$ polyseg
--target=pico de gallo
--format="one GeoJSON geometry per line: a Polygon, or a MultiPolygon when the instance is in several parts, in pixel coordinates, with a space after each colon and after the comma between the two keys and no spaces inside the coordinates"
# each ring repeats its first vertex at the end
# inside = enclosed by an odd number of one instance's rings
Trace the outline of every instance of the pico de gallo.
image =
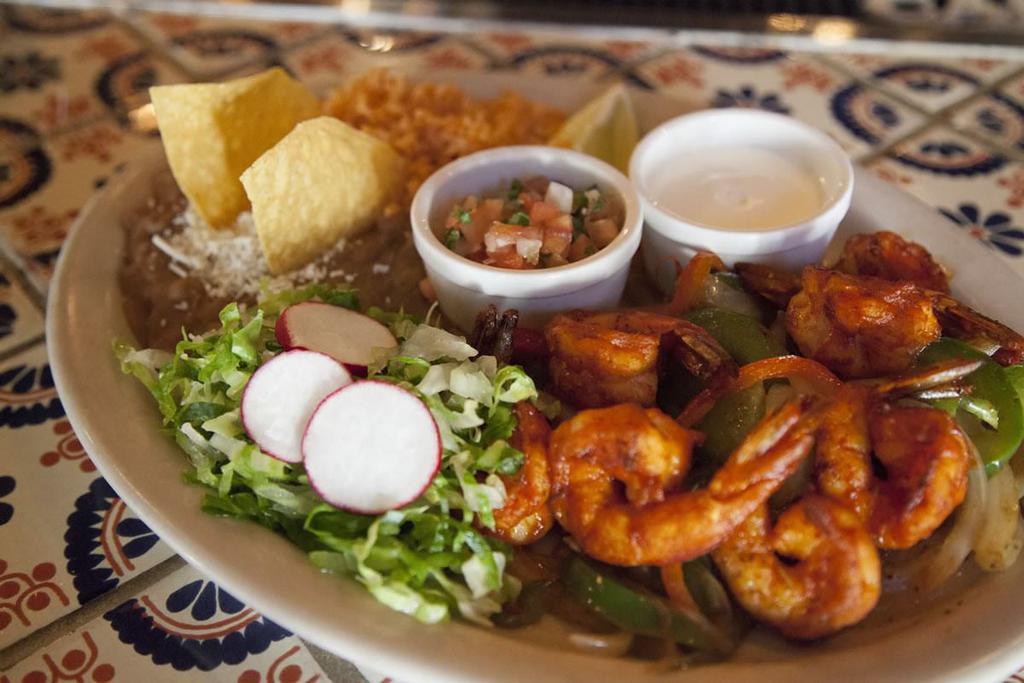
{"type": "Polygon", "coordinates": [[[467,258],[487,265],[519,270],[555,267],[582,260],[610,244],[623,228],[623,211],[618,202],[595,186],[579,191],[543,176],[515,180],[495,194],[480,197],[473,195],[455,203],[448,215],[441,238],[446,247],[467,258]]]}

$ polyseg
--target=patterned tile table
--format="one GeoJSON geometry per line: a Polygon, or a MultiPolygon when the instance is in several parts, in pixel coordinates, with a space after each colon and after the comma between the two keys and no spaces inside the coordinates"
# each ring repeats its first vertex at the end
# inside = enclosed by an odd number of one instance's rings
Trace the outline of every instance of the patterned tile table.
{"type": "Polygon", "coordinates": [[[569,79],[620,80],[636,88],[659,91],[695,106],[761,108],[788,114],[822,128],[875,173],[929,203],[949,219],[947,230],[965,230],[1024,272],[1024,51],[1020,62],[976,59],[914,60],[856,53],[799,54],[764,48],[665,45],[624,41],[576,40],[552,34],[453,35],[393,32],[317,24],[200,18],[130,11],[122,14],[0,5],[0,671],[0,682],[182,680],[254,682],[382,679],[312,648],[183,563],[123,503],[95,470],[67,422],[47,364],[42,315],[49,278],[69,226],[90,196],[143,147],[159,144],[145,105],[150,85],[234,76],[280,63],[319,92],[370,67],[519,71],[569,79]]]}

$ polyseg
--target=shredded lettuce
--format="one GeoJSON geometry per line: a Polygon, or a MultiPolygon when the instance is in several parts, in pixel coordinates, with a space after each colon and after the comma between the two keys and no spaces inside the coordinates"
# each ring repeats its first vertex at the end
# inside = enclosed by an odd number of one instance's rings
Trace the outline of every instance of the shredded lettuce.
{"type": "Polygon", "coordinates": [[[137,378],[155,398],[165,429],[186,455],[190,466],[184,479],[207,489],[202,508],[209,513],[253,521],[282,534],[307,552],[312,563],[321,570],[355,577],[378,601],[429,624],[444,620],[454,613],[482,625],[518,592],[518,582],[504,571],[512,549],[480,530],[494,527],[493,511],[506,503],[506,491],[499,475],[516,473],[524,456],[507,442],[515,428],[514,402],[538,399],[533,382],[523,370],[512,365],[499,368],[493,357],[479,355],[462,337],[419,322],[410,316],[373,309],[368,314],[390,327],[401,345],[370,367],[370,377],[399,384],[423,400],[439,425],[444,450],[441,470],[418,501],[381,515],[359,515],[333,507],[316,496],[301,464],[288,464],[265,455],[246,435],[239,417],[240,394],[257,366],[281,350],[273,334],[277,315],[289,304],[312,299],[358,310],[358,301],[353,290],[313,285],[302,288],[265,294],[257,309],[230,303],[220,314],[221,328],[201,336],[185,335],[172,356],[115,342],[115,351],[124,372],[137,378]]]}

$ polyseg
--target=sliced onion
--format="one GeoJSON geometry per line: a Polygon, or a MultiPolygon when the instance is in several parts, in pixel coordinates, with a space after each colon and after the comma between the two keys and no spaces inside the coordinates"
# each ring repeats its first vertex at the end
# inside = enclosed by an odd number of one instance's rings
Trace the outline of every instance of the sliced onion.
{"type": "Polygon", "coordinates": [[[624,656],[631,646],[633,639],[633,634],[623,631],[612,633],[591,633],[573,632],[568,635],[569,640],[576,648],[588,652],[613,657],[624,656]]]}
{"type": "Polygon", "coordinates": [[[728,619],[732,619],[732,607],[728,597],[723,588],[712,578],[710,582],[702,576],[701,588],[705,597],[714,602],[713,609],[706,613],[698,603],[688,587],[684,578],[684,570],[682,564],[677,563],[664,566],[660,569],[661,579],[670,603],[675,609],[683,614],[692,621],[708,631],[713,631],[717,628],[709,619],[710,613],[728,619]],[[721,591],[715,591],[715,584],[721,591]]]}
{"type": "Polygon", "coordinates": [[[1024,529],[1021,524],[1020,509],[1017,487],[1013,472],[1010,468],[1005,467],[988,479],[988,495],[985,504],[984,522],[973,548],[975,561],[981,569],[988,571],[1000,571],[1009,567],[1017,560],[1024,542],[1024,529]]]}
{"type": "Polygon", "coordinates": [[[936,545],[929,548],[914,560],[910,566],[908,575],[913,585],[923,592],[934,590],[954,575],[962,565],[975,544],[985,521],[988,482],[983,463],[972,445],[974,463],[969,473],[967,492],[964,501],[958,509],[952,525],[945,537],[936,545]]]}
{"type": "Polygon", "coordinates": [[[750,316],[756,319],[760,319],[761,313],[756,301],[747,293],[733,286],[724,279],[713,275],[705,280],[704,291],[704,298],[707,305],[750,316]]]}

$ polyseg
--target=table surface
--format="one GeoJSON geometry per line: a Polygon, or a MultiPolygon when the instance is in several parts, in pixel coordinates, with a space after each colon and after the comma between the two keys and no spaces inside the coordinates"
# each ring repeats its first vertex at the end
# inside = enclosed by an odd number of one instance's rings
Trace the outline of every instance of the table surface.
{"type": "Polygon", "coordinates": [[[381,681],[385,676],[317,650],[245,606],[180,559],[127,508],[97,472],[72,431],[52,384],[43,335],[43,314],[48,283],[66,231],[89,197],[144,147],[157,145],[146,89],[155,84],[227,78],[282,64],[319,92],[369,68],[520,71],[560,78],[617,81],[679,98],[695,106],[756,107],[792,115],[829,132],[858,160],[884,179],[921,198],[949,218],[948,230],[965,230],[1024,272],[1024,50],[1017,61],[948,56],[941,59],[859,52],[857,43],[816,53],[787,52],[767,47],[708,45],[587,39],[565,32],[461,34],[411,33],[330,25],[168,15],[129,9],[116,16],[98,10],[77,11],[0,5],[0,672],[0,683],[40,683],[44,681],[274,681],[381,681]]]}

